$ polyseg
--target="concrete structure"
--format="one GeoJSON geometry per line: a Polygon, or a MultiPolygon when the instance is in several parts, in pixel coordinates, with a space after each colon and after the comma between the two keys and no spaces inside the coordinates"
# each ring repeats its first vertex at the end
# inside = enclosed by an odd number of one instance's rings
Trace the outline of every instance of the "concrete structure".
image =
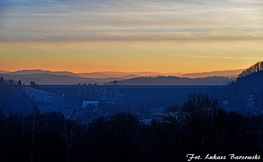
{"type": "Polygon", "coordinates": [[[98,107],[98,105],[99,101],[83,101],[83,106],[82,107],[84,108],[88,106],[93,106],[98,107]]]}

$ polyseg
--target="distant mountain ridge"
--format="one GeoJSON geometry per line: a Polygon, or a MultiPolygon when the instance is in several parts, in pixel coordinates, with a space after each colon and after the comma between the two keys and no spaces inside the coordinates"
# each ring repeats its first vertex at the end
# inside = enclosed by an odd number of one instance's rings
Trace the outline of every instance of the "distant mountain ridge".
{"type": "Polygon", "coordinates": [[[77,73],[79,76],[89,78],[122,78],[122,77],[130,75],[130,73],[120,72],[113,72],[107,71],[109,72],[100,72],[84,73],[77,73]]]}
{"type": "Polygon", "coordinates": [[[106,72],[101,72],[83,73],[79,73],[77,74],[83,77],[92,78],[104,78],[108,77],[109,78],[111,77],[128,79],[138,77],[146,76],[150,77],[161,76],[179,76],[183,74],[181,73],[168,73],[150,72],[146,72],[148,71],[142,72],[118,72],[104,71],[106,72]]]}
{"type": "MultiPolygon", "coordinates": [[[[145,72],[112,72],[108,71],[104,72],[82,73],[74,73],[66,71],[52,71],[36,69],[34,70],[21,70],[13,72],[5,72],[0,74],[2,76],[6,79],[12,79],[17,81],[21,79],[22,83],[29,84],[30,81],[34,81],[38,84],[47,85],[72,85],[80,83],[83,84],[90,84],[88,83],[95,84],[93,83],[102,84],[106,84],[114,80],[120,81],[135,78],[134,80],[138,80],[138,78],[143,77],[154,77],[159,79],[163,77],[168,77],[163,80],[162,79],[163,83],[159,82],[158,84],[179,84],[175,81],[167,83],[170,76],[184,78],[188,77],[193,79],[196,78],[206,78],[206,77],[219,75],[220,74],[225,75],[229,74],[231,76],[224,76],[225,83],[236,78],[226,78],[229,77],[234,77],[231,75],[237,73],[238,70],[221,71],[211,72],[186,74],[178,73],[171,73],[145,72]]],[[[218,77],[214,77],[213,79],[218,79],[218,82],[208,83],[211,84],[226,84],[222,82],[222,78],[218,77]]],[[[180,81],[182,85],[185,83],[180,81]]],[[[210,82],[212,78],[210,77],[210,82]]],[[[156,82],[152,84],[157,84],[156,82]]],[[[197,84],[202,84],[201,82],[197,84]]],[[[179,79],[176,80],[179,82],[179,79]]],[[[190,83],[193,84],[195,83],[190,83]]]]}
{"type": "Polygon", "coordinates": [[[46,73],[42,73],[44,74],[35,74],[19,75],[1,74],[0,76],[5,77],[3,78],[7,80],[11,79],[16,81],[21,80],[22,82],[23,83],[27,85],[32,81],[33,81],[40,85],[76,85],[80,83],[81,84],[89,84],[89,83],[93,84],[97,83],[98,84],[103,84],[110,81],[114,79],[119,79],[117,78],[101,78],[103,79],[97,78],[99,79],[93,78],[87,78],[79,77],[64,75],[58,75],[46,73]]]}
{"type": "Polygon", "coordinates": [[[197,73],[187,73],[180,76],[181,77],[195,78],[199,78],[211,76],[217,76],[232,77],[236,77],[245,69],[237,69],[239,70],[234,70],[218,71],[207,72],[197,73]]]}
{"type": "Polygon", "coordinates": [[[215,77],[198,78],[192,79],[194,78],[184,78],[172,76],[164,77],[166,76],[161,76],[157,77],[141,77],[123,80],[121,81],[114,81],[107,83],[111,85],[113,84],[120,85],[226,85],[233,81],[235,80],[233,78],[223,77],[219,77],[213,76],[215,77]]]}
{"type": "Polygon", "coordinates": [[[233,77],[238,76],[238,74],[244,70],[242,69],[235,70],[217,71],[208,72],[196,73],[170,73],[150,72],[146,71],[138,72],[120,72],[104,71],[100,72],[82,73],[75,73],[67,71],[52,71],[46,70],[36,69],[34,70],[19,70],[14,72],[10,72],[2,70],[0,70],[1,75],[2,74],[15,75],[26,75],[43,74],[64,75],[77,77],[90,78],[123,78],[127,79],[137,77],[147,77],[168,76],[173,76],[193,78],[198,78],[212,76],[218,76],[233,77]]]}
{"type": "Polygon", "coordinates": [[[1,74],[6,73],[10,73],[8,71],[0,70],[0,73],[3,73],[1,74]]]}
{"type": "Polygon", "coordinates": [[[13,72],[8,72],[4,74],[13,75],[27,75],[42,74],[49,74],[60,75],[64,75],[71,76],[80,77],[76,74],[71,72],[65,71],[52,71],[44,70],[37,69],[33,70],[20,70],[13,72]]]}

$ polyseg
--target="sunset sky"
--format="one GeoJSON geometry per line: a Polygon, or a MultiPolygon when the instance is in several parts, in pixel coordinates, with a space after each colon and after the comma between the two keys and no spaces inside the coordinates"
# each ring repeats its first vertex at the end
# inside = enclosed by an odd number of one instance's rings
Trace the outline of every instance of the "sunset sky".
{"type": "Polygon", "coordinates": [[[246,68],[259,61],[263,61],[263,0],[258,0],[0,0],[0,70],[13,71],[25,69],[39,69],[57,71],[69,71],[78,73],[87,72],[109,71],[132,72],[147,71],[169,73],[186,73],[241,69],[246,68]]]}

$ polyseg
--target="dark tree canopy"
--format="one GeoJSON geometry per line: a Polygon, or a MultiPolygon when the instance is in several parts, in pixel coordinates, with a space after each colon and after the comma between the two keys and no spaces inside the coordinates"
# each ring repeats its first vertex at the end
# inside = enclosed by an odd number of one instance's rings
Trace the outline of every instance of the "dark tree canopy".
{"type": "Polygon", "coordinates": [[[216,99],[203,94],[190,94],[188,99],[182,106],[170,107],[164,112],[164,114],[147,125],[141,120],[129,113],[123,112],[109,116],[96,118],[87,125],[82,125],[72,119],[66,119],[60,112],[54,112],[42,114],[35,108],[33,113],[28,115],[21,113],[11,114],[7,114],[0,108],[0,157],[3,162],[24,161],[44,162],[51,161],[63,162],[67,161],[71,162],[76,161],[82,162],[91,161],[119,161],[123,162],[136,161],[140,162],[150,161],[187,161],[186,154],[192,153],[204,157],[208,154],[227,155],[231,154],[242,155],[260,155],[263,151],[263,118],[262,114],[242,114],[235,112],[227,112],[220,108],[216,99]]]}

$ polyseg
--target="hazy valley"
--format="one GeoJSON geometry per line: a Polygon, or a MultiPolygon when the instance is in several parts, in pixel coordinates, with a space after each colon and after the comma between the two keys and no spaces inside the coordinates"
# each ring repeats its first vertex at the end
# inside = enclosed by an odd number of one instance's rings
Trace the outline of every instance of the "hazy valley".
{"type": "Polygon", "coordinates": [[[114,72],[105,72],[83,73],[73,73],[65,71],[63,72],[56,72],[40,70],[19,70],[21,71],[12,72],[0,71],[0,75],[7,79],[20,80],[27,85],[32,81],[33,81],[41,85],[67,85],[88,84],[113,84],[113,81],[118,81],[118,84],[145,85],[159,85],[157,84],[164,85],[225,85],[235,80],[238,75],[242,70],[217,71],[213,72],[181,74],[176,73],[174,74],[157,73],[149,72],[136,72],[132,73],[114,72]],[[152,82],[149,80],[155,80],[152,82]],[[159,79],[162,78],[162,80],[159,79]]]}
{"type": "Polygon", "coordinates": [[[152,161],[156,159],[167,161],[178,159],[184,161],[189,150],[196,152],[205,157],[208,150],[213,150],[217,153],[227,154],[231,152],[238,153],[248,152],[252,154],[250,158],[258,158],[257,152],[262,151],[262,134],[263,104],[262,100],[263,96],[263,62],[259,62],[238,74],[237,78],[221,77],[191,78],[163,76],[151,77],[138,77],[129,79],[121,78],[99,78],[84,78],[72,73],[66,72],[19,71],[14,74],[6,73],[1,75],[11,79],[0,78],[0,125],[4,132],[0,139],[5,139],[1,142],[5,144],[2,148],[6,150],[8,154],[2,154],[3,159],[14,160],[28,159],[30,154],[38,161],[54,158],[71,161],[91,159],[95,161],[130,159],[138,161],[152,161]],[[15,157],[9,156],[13,151],[8,151],[15,145],[18,151],[15,157]],[[211,139],[204,144],[190,145],[196,141],[205,140],[205,138],[211,139]],[[62,83],[71,85],[51,85],[38,83],[62,83]],[[24,85],[21,79],[29,81],[30,85],[24,85]],[[76,84],[82,81],[94,84],[76,84]],[[125,131],[125,136],[115,133],[125,131]],[[239,142],[246,142],[244,146],[239,146],[239,142]],[[256,136],[259,141],[252,145],[256,136]],[[97,84],[99,80],[105,82],[101,84],[97,84]],[[55,155],[51,153],[55,151],[60,153],[55,155]],[[192,127],[198,128],[194,133],[192,127]],[[229,145],[227,150],[221,148],[229,145]],[[12,145],[15,138],[18,142],[12,145]],[[31,146],[36,146],[33,152],[31,146]],[[9,132],[17,137],[10,136],[9,132]],[[53,143],[57,146],[50,147],[53,143]],[[228,143],[230,139],[234,143],[228,143]],[[157,141],[163,141],[162,145],[157,141]],[[236,130],[234,134],[231,130],[236,130]],[[238,137],[236,133],[241,133],[238,137]],[[120,154],[130,154],[124,156],[120,154]],[[41,155],[46,155],[44,159],[41,155]],[[104,148],[106,146],[112,149],[104,148]],[[184,124],[185,122],[192,125],[184,124]],[[161,147],[162,149],[156,153],[161,147]],[[170,150],[178,150],[173,152],[170,150]],[[132,154],[132,158],[128,157],[132,154]]]}

